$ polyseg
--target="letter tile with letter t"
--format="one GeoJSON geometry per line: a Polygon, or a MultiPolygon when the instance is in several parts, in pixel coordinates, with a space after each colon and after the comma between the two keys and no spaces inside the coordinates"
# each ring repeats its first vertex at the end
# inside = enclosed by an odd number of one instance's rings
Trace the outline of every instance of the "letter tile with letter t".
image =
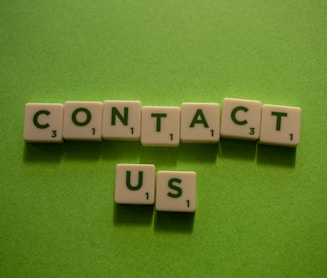
{"type": "Polygon", "coordinates": [[[114,194],[115,203],[120,204],[138,204],[149,205],[154,204],[155,198],[155,166],[151,164],[117,164],[116,167],[115,193],[114,194]]]}
{"type": "Polygon", "coordinates": [[[102,138],[106,140],[140,140],[141,120],[141,113],[142,105],[140,101],[126,101],[112,100],[108,100],[103,102],[102,138]]]}
{"type": "Polygon", "coordinates": [[[27,142],[38,142],[55,143],[59,143],[63,142],[62,130],[63,126],[63,105],[58,103],[28,103],[25,105],[24,128],[24,140],[27,142]]]}
{"type": "Polygon", "coordinates": [[[219,141],[220,133],[220,108],[218,103],[182,103],[181,108],[181,142],[190,143],[215,143],[219,141]]]}
{"type": "Polygon", "coordinates": [[[64,104],[63,134],[64,140],[73,140],[102,141],[102,134],[101,130],[102,124],[102,102],[89,101],[66,101],[64,104]]]}
{"type": "Polygon", "coordinates": [[[147,146],[179,146],[180,142],[180,107],[170,106],[145,106],[142,110],[141,138],[142,145],[147,146]]]}
{"type": "Polygon", "coordinates": [[[265,104],[262,108],[261,131],[259,143],[273,145],[285,146],[290,147],[295,147],[299,144],[300,140],[301,114],[301,107],[296,107],[275,105],[265,104]]]}
{"type": "Polygon", "coordinates": [[[222,105],[222,120],[220,133],[221,137],[228,138],[240,139],[249,140],[258,140],[260,135],[260,131],[261,113],[262,105],[260,101],[252,100],[225,98],[222,105]]]}
{"type": "Polygon", "coordinates": [[[159,211],[182,212],[195,212],[196,204],[196,173],[191,171],[158,171],[157,176],[156,201],[156,210],[159,211]]]}

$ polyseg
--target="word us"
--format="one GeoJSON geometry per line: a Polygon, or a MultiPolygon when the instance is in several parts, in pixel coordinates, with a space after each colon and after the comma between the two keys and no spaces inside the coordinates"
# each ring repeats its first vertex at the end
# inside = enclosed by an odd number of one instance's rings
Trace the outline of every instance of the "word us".
{"type": "Polygon", "coordinates": [[[115,194],[114,198],[116,204],[119,204],[153,205],[155,202],[155,207],[157,211],[182,212],[195,212],[196,202],[196,173],[189,171],[158,171],[156,176],[155,170],[155,166],[151,164],[117,164],[116,167],[115,194]]]}
{"type": "Polygon", "coordinates": [[[221,137],[248,140],[259,140],[259,143],[266,144],[292,147],[296,147],[300,141],[301,108],[296,107],[266,104],[262,105],[260,101],[239,99],[225,98],[222,103],[222,114],[218,103],[182,103],[181,107],[173,106],[142,106],[141,101],[127,101],[107,100],[103,102],[68,101],[63,104],[53,103],[27,103],[25,107],[24,130],[24,141],[29,142],[62,142],[66,140],[139,140],[143,146],[177,146],[181,143],[217,143],[221,137]]]}

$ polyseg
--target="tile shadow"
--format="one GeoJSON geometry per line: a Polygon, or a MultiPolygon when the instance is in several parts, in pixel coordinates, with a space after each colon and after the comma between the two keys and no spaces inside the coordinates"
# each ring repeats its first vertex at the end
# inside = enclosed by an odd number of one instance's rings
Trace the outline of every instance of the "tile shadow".
{"type": "Polygon", "coordinates": [[[114,225],[151,225],[153,216],[153,212],[154,206],[152,205],[130,205],[114,204],[114,225]]]}
{"type": "Polygon", "coordinates": [[[63,145],[64,145],[63,152],[63,156],[65,159],[72,160],[98,160],[100,157],[102,141],[97,142],[83,141],[65,141],[63,145]]]}
{"type": "Polygon", "coordinates": [[[221,150],[220,151],[221,157],[226,158],[238,159],[247,160],[255,160],[256,154],[257,145],[257,141],[249,141],[245,140],[229,139],[221,138],[220,142],[220,146],[221,150]]]}
{"type": "Polygon", "coordinates": [[[25,143],[24,148],[24,162],[32,162],[53,163],[57,163],[61,161],[64,146],[60,143],[57,144],[53,143],[25,143]]]}
{"type": "Polygon", "coordinates": [[[211,163],[215,163],[217,159],[217,157],[219,150],[219,143],[212,144],[196,143],[182,143],[179,148],[179,160],[181,160],[187,162],[193,162],[191,163],[199,162],[204,163],[206,162],[211,163]]]}
{"type": "Polygon", "coordinates": [[[154,224],[154,228],[155,232],[173,232],[188,233],[192,233],[194,224],[195,213],[179,212],[160,212],[156,211],[155,214],[154,224]]]}
{"type": "Polygon", "coordinates": [[[142,146],[140,150],[140,163],[143,164],[150,164],[159,165],[163,167],[169,167],[171,168],[176,166],[177,164],[178,157],[179,153],[179,147],[156,147],[142,146]]]}
{"type": "Polygon", "coordinates": [[[102,159],[109,160],[121,160],[125,162],[129,162],[130,161],[134,163],[138,163],[140,154],[140,149],[141,151],[142,146],[139,141],[103,141],[102,144],[101,155],[102,159]]]}
{"type": "Polygon", "coordinates": [[[296,155],[296,148],[289,147],[285,147],[266,145],[258,144],[257,151],[257,164],[263,164],[279,166],[288,167],[295,167],[296,155]]]}

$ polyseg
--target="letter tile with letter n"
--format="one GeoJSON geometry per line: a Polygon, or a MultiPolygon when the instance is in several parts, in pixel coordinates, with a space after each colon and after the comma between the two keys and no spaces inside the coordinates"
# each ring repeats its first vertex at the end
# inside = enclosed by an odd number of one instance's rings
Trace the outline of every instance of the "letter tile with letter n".
{"type": "Polygon", "coordinates": [[[55,143],[59,143],[63,142],[62,132],[63,122],[63,105],[58,103],[28,103],[25,105],[24,128],[24,140],[27,142],[38,142],[55,143]]]}
{"type": "Polygon", "coordinates": [[[156,201],[156,210],[159,211],[184,212],[195,212],[196,204],[196,173],[191,171],[158,171],[157,176],[156,201]]]}
{"type": "Polygon", "coordinates": [[[181,108],[181,142],[190,143],[215,143],[219,141],[220,133],[220,108],[218,103],[182,103],[181,108]]]}
{"type": "Polygon", "coordinates": [[[66,101],[64,104],[63,132],[64,140],[73,140],[102,141],[102,134],[101,130],[102,124],[102,102],[89,101],[66,101]]]}
{"type": "Polygon", "coordinates": [[[112,100],[108,100],[103,102],[103,110],[102,131],[102,135],[103,139],[108,140],[140,140],[141,118],[141,113],[142,105],[140,101],[126,101],[112,100]]]}
{"type": "Polygon", "coordinates": [[[170,106],[145,106],[142,110],[141,138],[142,145],[147,146],[179,146],[180,142],[180,107],[170,106]]]}
{"type": "Polygon", "coordinates": [[[299,144],[300,140],[301,114],[301,107],[296,107],[275,105],[265,104],[262,108],[261,133],[259,143],[266,144],[284,146],[291,147],[295,147],[299,144]]]}
{"type": "Polygon", "coordinates": [[[149,205],[154,204],[155,198],[155,166],[151,164],[117,164],[116,167],[115,193],[114,194],[115,203],[120,204],[138,204],[149,205]]]}
{"type": "Polygon", "coordinates": [[[260,135],[260,131],[261,113],[262,105],[260,101],[252,100],[225,98],[222,105],[222,120],[220,133],[221,137],[228,138],[240,139],[249,140],[258,140],[260,135]]]}

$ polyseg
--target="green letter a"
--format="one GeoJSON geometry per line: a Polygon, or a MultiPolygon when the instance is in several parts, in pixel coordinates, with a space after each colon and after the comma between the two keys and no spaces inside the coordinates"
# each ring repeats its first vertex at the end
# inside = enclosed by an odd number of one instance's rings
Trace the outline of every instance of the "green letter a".
{"type": "Polygon", "coordinates": [[[206,120],[203,112],[202,109],[198,109],[195,114],[190,125],[190,128],[192,128],[196,125],[194,124],[203,124],[205,128],[208,128],[209,127],[206,120]]]}

